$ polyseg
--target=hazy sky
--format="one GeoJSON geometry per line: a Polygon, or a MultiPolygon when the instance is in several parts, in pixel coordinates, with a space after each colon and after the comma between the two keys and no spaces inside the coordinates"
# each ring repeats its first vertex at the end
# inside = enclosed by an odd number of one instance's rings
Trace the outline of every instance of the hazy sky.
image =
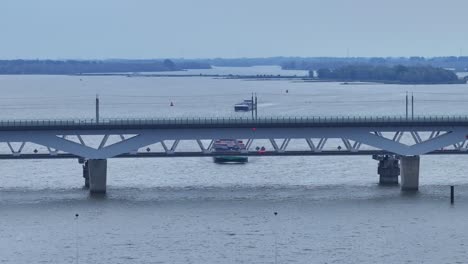
{"type": "Polygon", "coordinates": [[[181,58],[295,56],[346,56],[348,49],[350,56],[435,56],[468,54],[468,0],[228,0],[32,0],[0,0],[0,59],[31,58],[51,58],[55,59],[72,58],[84,59],[91,58],[161,58],[174,57],[181,58]]]}

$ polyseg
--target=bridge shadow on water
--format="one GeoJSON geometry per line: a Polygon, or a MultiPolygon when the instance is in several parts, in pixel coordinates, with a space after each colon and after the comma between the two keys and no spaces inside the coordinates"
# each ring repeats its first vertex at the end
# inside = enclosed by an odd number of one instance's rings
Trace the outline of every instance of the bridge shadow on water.
{"type": "MultiPolygon", "coordinates": [[[[277,185],[254,185],[196,186],[136,187],[117,187],[109,186],[106,194],[90,194],[88,190],[80,188],[58,189],[0,188],[0,205],[56,203],[111,203],[115,202],[136,203],[199,202],[220,201],[243,202],[253,201],[274,202],[292,202],[297,201],[309,203],[336,202],[375,202],[396,203],[403,202],[415,203],[433,201],[450,201],[450,185],[421,185],[418,191],[401,191],[400,186],[381,186],[377,184],[365,185],[349,185],[345,184],[329,185],[277,185]]],[[[457,202],[468,203],[468,184],[455,185],[455,198],[457,202]]]]}
{"type": "Polygon", "coordinates": [[[105,201],[108,197],[106,193],[88,193],[88,196],[89,200],[98,201],[105,201]]]}

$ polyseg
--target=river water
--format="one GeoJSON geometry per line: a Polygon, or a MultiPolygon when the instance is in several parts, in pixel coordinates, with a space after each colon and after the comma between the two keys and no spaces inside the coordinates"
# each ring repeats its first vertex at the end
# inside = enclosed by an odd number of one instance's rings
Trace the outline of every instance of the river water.
{"type": "MultiPolygon", "coordinates": [[[[208,158],[110,159],[108,165],[108,194],[104,197],[90,197],[82,187],[81,166],[74,160],[1,161],[0,173],[0,263],[382,263],[466,263],[468,256],[468,181],[465,156],[422,156],[421,161],[420,193],[404,194],[396,187],[378,187],[377,162],[368,157],[318,157],[274,157],[252,158],[246,165],[216,165],[208,158]],[[454,206],[449,204],[449,185],[456,185],[456,202],[454,206]]],[[[468,85],[404,85],[313,83],[282,81],[254,81],[217,79],[200,77],[183,78],[176,77],[1,76],[0,119],[94,118],[94,99],[97,93],[101,101],[101,116],[105,118],[136,117],[164,117],[249,116],[233,112],[233,105],[256,92],[259,100],[259,116],[404,115],[406,91],[415,98],[414,115],[468,115],[468,85]]],[[[280,70],[272,66],[238,70],[266,74],[279,74],[280,70]]],[[[188,150],[194,146],[180,144],[188,150]]],[[[230,69],[215,69],[224,73],[230,69]]]]}

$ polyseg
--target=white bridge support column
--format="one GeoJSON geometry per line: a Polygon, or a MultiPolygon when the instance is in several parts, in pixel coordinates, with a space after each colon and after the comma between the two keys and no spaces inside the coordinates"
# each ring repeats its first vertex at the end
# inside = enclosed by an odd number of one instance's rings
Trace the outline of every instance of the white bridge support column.
{"type": "Polygon", "coordinates": [[[417,191],[419,186],[419,176],[420,160],[420,156],[403,156],[400,158],[401,166],[401,187],[402,191],[417,191]]]}
{"type": "Polygon", "coordinates": [[[89,187],[90,193],[105,193],[106,191],[107,173],[107,160],[105,159],[91,159],[87,161],[87,165],[89,170],[89,187]]]}

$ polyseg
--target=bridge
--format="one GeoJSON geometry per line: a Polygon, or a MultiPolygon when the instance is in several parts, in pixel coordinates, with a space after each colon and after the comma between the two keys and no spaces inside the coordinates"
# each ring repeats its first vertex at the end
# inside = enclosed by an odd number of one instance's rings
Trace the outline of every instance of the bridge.
{"type": "Polygon", "coordinates": [[[245,118],[197,118],[145,119],[112,119],[42,120],[0,120],[0,141],[7,151],[0,154],[0,159],[42,159],[77,158],[83,165],[83,175],[92,193],[106,192],[107,168],[107,158],[183,157],[202,157],[239,155],[246,156],[371,155],[379,161],[380,183],[397,184],[401,169],[401,186],[403,190],[417,190],[419,183],[419,155],[443,155],[468,154],[468,116],[450,116],[440,117],[426,116],[410,118],[385,116],[361,117],[346,117],[278,117],[251,119],[245,118]],[[212,147],[214,140],[224,138],[241,139],[245,141],[246,149],[236,152],[213,152],[212,147]],[[192,141],[198,149],[181,150],[178,145],[185,141],[192,141]],[[256,142],[269,143],[265,151],[259,151],[255,148],[256,142]]]}

